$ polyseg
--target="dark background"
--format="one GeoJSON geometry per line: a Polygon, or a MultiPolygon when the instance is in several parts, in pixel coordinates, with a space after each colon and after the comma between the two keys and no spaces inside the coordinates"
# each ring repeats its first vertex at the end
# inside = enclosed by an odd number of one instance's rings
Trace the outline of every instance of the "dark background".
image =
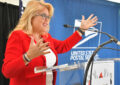
{"type": "MultiPolygon", "coordinates": [[[[4,57],[4,53],[6,45],[6,43],[8,36],[9,32],[15,27],[18,21],[19,17],[19,7],[17,6],[11,5],[6,3],[2,3],[0,2],[0,71],[2,67],[4,57]]],[[[1,71],[0,72],[0,85],[9,85],[9,80],[5,78],[4,77],[1,72],[1,71]]]]}

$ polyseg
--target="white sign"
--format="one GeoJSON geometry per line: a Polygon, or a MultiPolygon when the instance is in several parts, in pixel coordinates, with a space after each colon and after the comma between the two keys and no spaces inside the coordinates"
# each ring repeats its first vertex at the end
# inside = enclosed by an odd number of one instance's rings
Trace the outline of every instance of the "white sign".
{"type": "MultiPolygon", "coordinates": [[[[81,45],[87,42],[87,41],[92,39],[98,36],[98,33],[97,32],[87,31],[89,30],[85,31],[85,38],[78,43],[72,48],[75,49],[82,49],[83,48],[88,49],[93,48],[94,49],[100,45],[101,34],[100,33],[97,41],[96,40],[97,44],[97,45],[93,47],[94,46],[84,47],[79,46],[81,45]]],[[[93,27],[89,28],[91,30],[97,30],[101,31],[102,29],[102,22],[97,22],[98,25],[99,23],[99,28],[95,29],[97,28],[93,27]]],[[[74,27],[80,27],[81,23],[81,20],[79,19],[75,19],[75,23],[74,27]]],[[[75,30],[74,28],[73,33],[75,30]]]]}
{"type": "MultiPolygon", "coordinates": [[[[85,31],[85,37],[84,35],[82,40],[81,40],[72,48],[71,53],[70,60],[76,61],[79,60],[89,60],[89,59],[93,53],[96,48],[100,45],[101,35],[101,34],[96,32],[90,31],[86,30],[88,31],[85,31]]],[[[96,29],[95,27],[91,27],[90,30],[96,30],[99,31],[97,30],[101,31],[102,29],[102,22],[97,22],[96,29]]],[[[81,20],[79,19],[75,19],[75,22],[74,27],[80,27],[81,23],[81,20]]],[[[99,59],[99,55],[97,53],[95,56],[95,59],[99,59]]],[[[74,28],[73,31],[74,33],[77,28],[74,28]]]]}
{"type": "MultiPolygon", "coordinates": [[[[92,81],[91,85],[114,85],[114,62],[112,61],[95,61],[93,67],[92,77],[92,81]]],[[[90,85],[90,72],[91,68],[90,67],[87,78],[87,82],[86,85],[90,85]]],[[[87,64],[88,63],[86,63],[85,68],[87,64]]]]}

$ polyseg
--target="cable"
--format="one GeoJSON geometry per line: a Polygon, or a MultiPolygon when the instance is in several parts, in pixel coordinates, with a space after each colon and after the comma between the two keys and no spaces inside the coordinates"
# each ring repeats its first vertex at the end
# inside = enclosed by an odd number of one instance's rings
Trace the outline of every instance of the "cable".
{"type": "MultiPolygon", "coordinates": [[[[96,50],[94,51],[87,64],[87,66],[86,66],[85,74],[84,74],[84,81],[83,81],[83,85],[86,85],[86,80],[87,80],[88,70],[89,70],[89,68],[94,59],[94,57],[96,54],[101,49],[101,47],[103,47],[105,45],[114,41],[111,39],[109,41],[107,41],[102,44],[98,46],[98,48],[96,48],[96,50]]],[[[91,67],[91,70],[93,65],[91,67]]],[[[90,77],[90,80],[91,80],[91,77],[90,77]]],[[[91,82],[90,82],[90,85],[91,85],[91,82]]],[[[91,76],[91,75],[90,75],[91,76]]]]}
{"type": "Polygon", "coordinates": [[[106,47],[102,47],[102,49],[109,49],[113,50],[120,51],[120,49],[112,48],[106,47]]]}

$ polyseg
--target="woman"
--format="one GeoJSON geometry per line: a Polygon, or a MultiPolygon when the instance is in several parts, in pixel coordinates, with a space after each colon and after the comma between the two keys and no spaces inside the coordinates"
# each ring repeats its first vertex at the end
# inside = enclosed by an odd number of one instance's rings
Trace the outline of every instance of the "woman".
{"type": "Polygon", "coordinates": [[[20,19],[18,24],[15,28],[10,34],[7,43],[5,54],[4,65],[3,63],[2,71],[5,77],[10,79],[10,85],[55,85],[56,79],[56,71],[52,72],[39,73],[35,74],[34,72],[34,68],[38,66],[45,67],[50,67],[54,66],[58,64],[58,58],[57,54],[62,53],[64,53],[68,51],[78,42],[83,38],[81,37],[84,32],[84,31],[93,26],[96,25],[97,17],[93,17],[93,14],[89,16],[89,17],[86,21],[83,15],[81,24],[80,29],[73,33],[70,37],[63,41],[55,40],[57,39],[52,38],[48,32],[49,32],[49,23],[51,18],[53,14],[53,9],[52,5],[43,1],[38,1],[32,0],[34,1],[29,1],[29,2],[26,7],[24,12],[20,19]]]}

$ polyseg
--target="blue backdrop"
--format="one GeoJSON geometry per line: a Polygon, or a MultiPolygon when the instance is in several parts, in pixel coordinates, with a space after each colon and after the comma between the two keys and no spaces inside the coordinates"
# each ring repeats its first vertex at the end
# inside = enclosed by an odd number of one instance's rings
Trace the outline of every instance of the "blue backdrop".
{"type": "MultiPolygon", "coordinates": [[[[85,15],[86,19],[90,14],[93,14],[98,17],[100,24],[97,25],[98,30],[101,30],[110,34],[117,38],[119,41],[120,39],[120,5],[102,0],[45,0],[45,1],[50,3],[54,6],[54,10],[55,9],[53,18],[51,19],[50,28],[50,33],[52,36],[53,37],[60,40],[64,40],[68,37],[73,33],[73,29],[69,28],[65,28],[64,29],[63,24],[69,24],[74,26],[75,20],[76,19],[81,19],[81,15],[85,15]]],[[[72,50],[64,54],[60,54],[59,57],[59,65],[62,64],[66,63],[70,63],[80,60],[78,61],[82,61],[87,60],[95,49],[96,48],[86,48],[89,47],[96,47],[109,39],[108,37],[102,34],[103,35],[99,34],[97,36],[84,43],[79,46],[81,49],[70,49],[72,50]],[[81,56],[75,56],[74,52],[76,52],[81,56]]],[[[96,58],[113,58],[120,57],[120,52],[112,50],[106,49],[101,49],[97,55],[96,58]]],[[[115,69],[115,85],[120,85],[119,79],[120,75],[120,67],[119,63],[114,66],[118,69],[115,69]]],[[[106,46],[107,47],[120,48],[120,46],[118,46],[114,43],[112,43],[106,46]]],[[[57,81],[57,85],[59,85],[59,74],[58,72],[57,81]]],[[[87,37],[83,36],[83,40],[84,39],[87,37]]]]}

